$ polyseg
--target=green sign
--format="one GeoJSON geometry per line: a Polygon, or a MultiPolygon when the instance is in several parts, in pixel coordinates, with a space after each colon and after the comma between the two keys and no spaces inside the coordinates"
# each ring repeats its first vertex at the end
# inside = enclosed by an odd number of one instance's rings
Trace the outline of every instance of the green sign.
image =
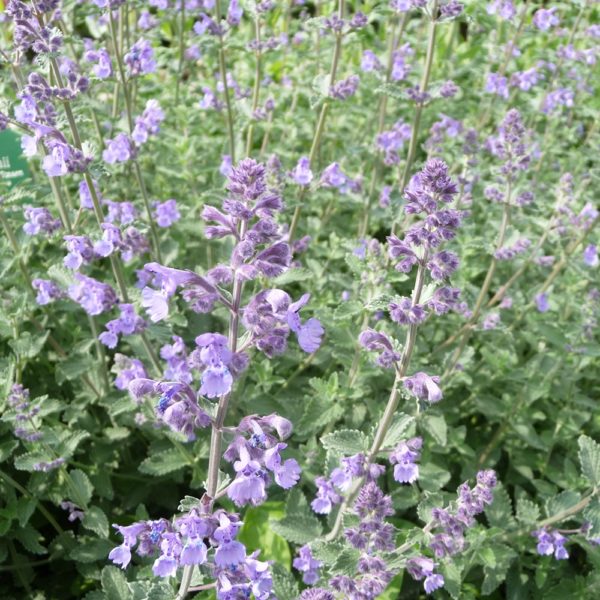
{"type": "Polygon", "coordinates": [[[28,163],[23,155],[20,140],[20,136],[11,130],[7,129],[0,132],[0,188],[11,189],[30,177],[28,163]]]}

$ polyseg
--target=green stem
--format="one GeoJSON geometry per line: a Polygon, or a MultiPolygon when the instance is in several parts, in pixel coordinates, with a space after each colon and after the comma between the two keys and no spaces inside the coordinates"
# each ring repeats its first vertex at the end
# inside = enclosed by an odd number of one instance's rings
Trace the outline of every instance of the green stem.
{"type": "MultiPolygon", "coordinates": [[[[453,354],[447,367],[442,377],[443,380],[452,372],[469,340],[475,325],[479,317],[485,299],[489,291],[498,262],[494,254],[491,261],[471,316],[468,321],[462,329],[463,333],[456,335],[455,339],[462,336],[460,343],[453,354]]],[[[510,218],[510,205],[512,194],[512,183],[509,179],[505,200],[502,219],[498,236],[495,246],[495,251],[499,250],[504,243],[510,218]]]]}
{"type": "Polygon", "coordinates": [[[250,121],[247,132],[246,149],[246,156],[250,156],[252,145],[254,122],[254,114],[257,109],[260,95],[261,71],[261,59],[262,55],[260,46],[261,44],[261,32],[260,21],[257,15],[255,22],[255,40],[256,44],[255,59],[255,70],[254,83],[250,121]]]}
{"type": "MultiPolygon", "coordinates": [[[[372,463],[383,445],[387,433],[391,424],[400,400],[400,392],[399,387],[402,380],[406,375],[415,346],[418,324],[409,324],[402,353],[396,369],[396,376],[382,417],[379,422],[375,436],[367,457],[368,463],[372,463]]],[[[363,478],[359,478],[347,494],[339,509],[333,527],[325,539],[329,541],[338,537],[342,527],[344,513],[353,500],[363,482],[363,478]]],[[[413,305],[419,304],[423,290],[425,281],[428,253],[426,253],[419,265],[411,298],[413,305]]]]}
{"type": "Polygon", "coordinates": [[[23,495],[37,500],[36,507],[58,534],[60,535],[65,532],[53,516],[43,505],[40,500],[6,473],[0,470],[0,478],[13,487],[23,495]]]}
{"type": "MultiPolygon", "coordinates": [[[[438,1],[434,0],[432,8],[425,65],[419,89],[420,94],[426,93],[428,88],[434,58],[437,27],[437,18],[438,1]]],[[[400,189],[404,190],[409,179],[416,152],[422,112],[423,110],[423,102],[416,105],[407,157],[400,182],[400,189]]]]}
{"type": "MultiPolygon", "coordinates": [[[[134,129],[133,108],[121,52],[118,48],[116,40],[116,29],[113,15],[109,10],[109,26],[115,50],[115,58],[125,100],[127,119],[130,135],[132,134],[134,129]]],[[[158,262],[162,263],[159,238],[157,227],[153,216],[148,194],[137,158],[132,159],[136,179],[141,193],[149,224],[155,255],[158,262]]],[[[120,21],[123,21],[122,6],[120,9],[120,21]]]]}
{"type": "Polygon", "coordinates": [[[175,103],[178,105],[180,96],[180,87],[182,76],[182,71],[184,62],[185,46],[185,41],[184,37],[185,29],[185,21],[186,17],[185,12],[185,0],[180,0],[180,15],[179,38],[179,58],[176,81],[175,103]]]}
{"type": "MultiPolygon", "coordinates": [[[[218,480],[222,443],[223,427],[229,404],[230,392],[220,397],[216,416],[212,425],[206,491],[205,495],[207,502],[204,506],[204,510],[211,510],[218,491],[218,480]]],[[[234,354],[237,350],[241,302],[244,280],[234,271],[233,279],[232,300],[230,312],[228,338],[228,347],[234,354]]],[[[188,593],[194,566],[186,565],[183,571],[182,579],[175,600],[183,600],[188,593]]],[[[247,229],[247,221],[243,220],[238,226],[238,238],[243,239],[247,229]]]]}
{"type": "MultiPolygon", "coordinates": [[[[324,131],[326,119],[330,103],[328,99],[325,99],[322,106],[313,138],[309,155],[309,167],[312,168],[319,150],[322,136],[324,131]]],[[[335,84],[338,66],[341,54],[342,42],[343,36],[341,32],[336,32],[336,39],[329,76],[329,90],[335,84]]],[[[295,209],[289,229],[288,240],[289,244],[292,244],[300,218],[303,201],[308,188],[302,187],[299,193],[298,204],[295,209]]],[[[338,17],[342,20],[345,10],[345,0],[338,0],[338,17]]]]}
{"type": "MultiPolygon", "coordinates": [[[[232,163],[236,164],[235,151],[235,136],[233,126],[233,114],[229,88],[227,80],[227,76],[225,56],[225,49],[222,32],[219,32],[219,44],[218,55],[219,69],[221,80],[223,87],[223,91],[226,107],[226,123],[228,132],[229,146],[229,151],[232,163]]],[[[221,23],[222,19],[220,9],[220,4],[217,0],[215,3],[215,10],[217,26],[221,28],[221,23]]]]}
{"type": "MultiPolygon", "coordinates": [[[[376,185],[382,170],[382,166],[380,157],[376,150],[373,161],[370,184],[366,199],[362,217],[358,232],[359,239],[365,237],[368,229],[371,206],[375,195],[376,185]]],[[[408,12],[404,13],[400,23],[400,29],[397,38],[395,32],[397,24],[395,18],[391,22],[391,28],[388,43],[386,78],[385,79],[386,83],[390,83],[393,66],[393,55],[403,36],[406,25],[408,21],[408,12]]],[[[388,97],[385,93],[380,96],[378,111],[378,120],[377,135],[379,135],[384,131],[388,97]]]]}

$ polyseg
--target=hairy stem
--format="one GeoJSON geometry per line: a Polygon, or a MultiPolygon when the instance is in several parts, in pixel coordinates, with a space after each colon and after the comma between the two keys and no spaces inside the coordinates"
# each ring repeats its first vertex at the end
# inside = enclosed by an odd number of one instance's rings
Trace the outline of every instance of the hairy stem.
{"type": "Polygon", "coordinates": [[[254,113],[257,111],[260,94],[261,75],[262,69],[261,62],[262,54],[260,46],[261,42],[261,27],[260,20],[257,15],[255,22],[255,40],[256,44],[255,57],[255,68],[254,85],[252,99],[252,106],[250,118],[250,122],[248,126],[246,145],[246,156],[250,156],[251,151],[254,125],[254,113]]]}
{"type": "MultiPolygon", "coordinates": [[[[434,0],[432,8],[431,19],[429,26],[428,42],[424,68],[422,77],[419,88],[419,92],[423,94],[427,92],[432,69],[435,46],[437,27],[437,18],[438,1],[434,0]]],[[[399,184],[400,189],[403,190],[408,182],[416,153],[421,117],[423,109],[423,103],[419,102],[415,109],[407,157],[399,184]]]]}
{"type": "MultiPolygon", "coordinates": [[[[115,50],[115,58],[125,101],[128,126],[130,135],[133,133],[134,128],[133,109],[129,85],[126,75],[123,60],[122,51],[118,49],[116,28],[114,18],[111,11],[109,11],[109,27],[115,50]]],[[[162,263],[159,238],[157,227],[153,216],[148,194],[137,158],[135,156],[132,160],[136,179],[141,193],[149,224],[155,255],[158,262],[162,263]]],[[[121,23],[123,19],[122,7],[119,8],[119,16],[121,23]]]]}
{"type": "MultiPolygon", "coordinates": [[[[321,140],[325,127],[326,119],[330,104],[330,102],[327,98],[322,105],[312,142],[309,157],[309,167],[313,169],[318,152],[320,148],[321,140]]],[[[329,75],[329,90],[335,84],[338,66],[341,55],[342,41],[344,35],[340,32],[336,32],[336,37],[334,50],[329,75]]],[[[290,226],[288,238],[291,247],[294,238],[300,217],[304,198],[307,190],[307,186],[303,186],[299,193],[298,204],[295,209],[290,226]]],[[[345,10],[345,0],[338,0],[338,17],[342,20],[345,10]]]]}
{"type": "MultiPolygon", "coordinates": [[[[399,387],[402,380],[406,375],[415,346],[418,324],[410,324],[408,328],[401,357],[396,368],[396,376],[383,415],[378,424],[375,436],[367,457],[367,463],[372,463],[375,459],[382,446],[398,406],[400,398],[400,391],[399,387]]],[[[340,506],[333,527],[325,539],[329,541],[337,538],[341,530],[344,513],[353,500],[363,482],[362,476],[356,481],[340,506]]],[[[418,269],[412,295],[412,305],[419,304],[424,286],[428,256],[426,251],[424,258],[420,263],[418,269]]]]}
{"type": "MultiPolygon", "coordinates": [[[[228,132],[229,146],[229,151],[232,163],[236,163],[235,152],[235,136],[233,126],[233,114],[229,88],[227,80],[227,76],[225,56],[225,48],[223,38],[223,33],[219,29],[219,46],[218,55],[219,69],[221,80],[223,87],[223,91],[226,107],[226,123],[228,132]]],[[[215,10],[217,25],[221,29],[221,19],[220,4],[217,0],[215,3],[215,10]]]]}

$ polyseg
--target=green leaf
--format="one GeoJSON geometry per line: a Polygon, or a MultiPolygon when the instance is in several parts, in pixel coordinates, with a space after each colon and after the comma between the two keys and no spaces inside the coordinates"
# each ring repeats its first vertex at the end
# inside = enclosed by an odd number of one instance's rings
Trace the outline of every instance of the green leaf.
{"type": "Polygon", "coordinates": [[[72,549],[69,555],[73,560],[84,563],[92,563],[99,560],[106,561],[108,555],[114,546],[112,542],[108,540],[78,536],[78,543],[76,547],[72,549]]]}
{"type": "Polygon", "coordinates": [[[514,524],[513,512],[511,499],[503,486],[500,484],[494,489],[493,496],[493,503],[485,508],[485,512],[489,525],[493,527],[499,527],[506,528],[514,524]]]}
{"type": "Polygon", "coordinates": [[[282,519],[271,523],[272,530],[292,542],[298,544],[304,544],[314,540],[320,536],[322,532],[322,527],[320,522],[310,509],[302,491],[294,487],[289,493],[286,505],[286,516],[282,519]]]}
{"type": "Polygon", "coordinates": [[[348,430],[347,429],[333,432],[326,435],[321,438],[321,443],[327,450],[348,456],[367,451],[368,447],[367,438],[363,432],[356,430],[348,430]]]}
{"type": "Polygon", "coordinates": [[[406,432],[415,421],[413,417],[404,413],[396,413],[394,416],[391,424],[386,434],[383,445],[384,448],[393,448],[406,437],[406,432]]]}
{"type": "Polygon", "coordinates": [[[540,510],[537,504],[525,498],[518,498],[516,505],[516,517],[519,522],[528,525],[533,525],[538,521],[540,514],[540,510]]]}
{"type": "Polygon", "coordinates": [[[82,508],[89,502],[92,496],[93,490],[93,486],[87,474],[79,469],[74,469],[69,474],[74,490],[69,485],[68,492],[68,497],[75,503],[82,508]]]}
{"type": "Polygon", "coordinates": [[[163,582],[154,582],[149,589],[147,597],[143,600],[173,600],[174,596],[173,589],[167,583],[163,582]]]}
{"type": "Polygon", "coordinates": [[[85,373],[93,372],[95,365],[94,357],[89,354],[82,355],[74,354],[65,359],[64,361],[60,362],[56,368],[56,379],[59,384],[80,378],[85,373]]]}
{"type": "Polygon", "coordinates": [[[432,510],[435,508],[443,505],[443,497],[441,493],[427,493],[425,497],[418,505],[417,509],[417,513],[419,517],[422,521],[427,523],[431,520],[432,510]]]}
{"type": "Polygon", "coordinates": [[[271,568],[273,580],[273,589],[275,596],[278,600],[296,600],[299,595],[298,585],[292,574],[278,563],[277,562],[273,564],[271,568]]]}
{"type": "Polygon", "coordinates": [[[586,533],[586,538],[596,538],[600,537],[600,501],[598,498],[594,498],[587,507],[583,510],[583,519],[590,523],[590,529],[586,533]]]}
{"type": "Polygon", "coordinates": [[[388,585],[383,593],[377,596],[377,600],[398,600],[401,596],[400,592],[401,592],[402,585],[404,572],[402,572],[392,579],[392,581],[388,585]]]}
{"type": "Polygon", "coordinates": [[[130,600],[133,596],[132,591],[128,585],[127,580],[121,569],[113,566],[105,566],[102,571],[101,578],[102,589],[106,595],[106,600],[130,600]]]}
{"type": "Polygon", "coordinates": [[[53,456],[43,450],[37,450],[35,451],[29,452],[22,454],[15,458],[14,463],[14,467],[18,470],[28,471],[32,472],[38,470],[34,467],[39,463],[43,462],[50,463],[54,458],[53,456]]]}
{"type": "Polygon", "coordinates": [[[146,474],[157,476],[161,476],[180,469],[188,465],[188,461],[184,458],[178,450],[173,448],[151,455],[142,462],[139,467],[139,471],[146,474]]]}
{"type": "Polygon", "coordinates": [[[25,549],[32,553],[40,555],[48,553],[45,547],[40,544],[41,534],[36,529],[29,525],[25,527],[18,529],[15,534],[16,539],[22,544],[25,549]]]}
{"type": "Polygon", "coordinates": [[[266,502],[259,506],[247,509],[244,514],[243,525],[238,534],[237,539],[245,545],[248,553],[260,549],[261,560],[273,560],[289,569],[291,568],[291,554],[288,542],[280,535],[273,531],[270,521],[276,519],[281,519],[285,513],[284,502],[266,502]]]}
{"type": "Polygon", "coordinates": [[[4,461],[11,456],[15,449],[19,446],[19,442],[16,440],[8,440],[0,444],[0,463],[4,461]]]}
{"type": "Polygon", "coordinates": [[[199,508],[201,504],[201,500],[195,497],[190,496],[186,495],[180,502],[178,510],[182,512],[188,512],[195,508],[199,508]]]}
{"type": "Polygon", "coordinates": [[[451,476],[449,471],[430,462],[427,462],[419,466],[419,484],[422,489],[426,491],[434,492],[442,488],[449,481],[451,476]]]}
{"type": "Polygon", "coordinates": [[[434,439],[440,446],[445,446],[447,442],[447,425],[445,419],[442,415],[425,414],[422,419],[421,422],[424,428],[434,439]]]}
{"type": "Polygon", "coordinates": [[[459,597],[461,592],[462,574],[462,569],[453,561],[448,562],[444,562],[441,569],[444,579],[444,587],[454,600],[459,597]]]}
{"type": "Polygon", "coordinates": [[[581,435],[578,440],[580,450],[579,455],[582,475],[589,481],[592,486],[596,487],[600,485],[600,444],[585,435],[581,435]]]}
{"type": "Polygon", "coordinates": [[[33,336],[28,332],[25,331],[20,334],[18,340],[10,340],[9,343],[16,355],[23,358],[31,359],[38,355],[42,349],[49,334],[49,331],[41,335],[33,336]]]}
{"type": "Polygon", "coordinates": [[[581,495],[577,492],[570,490],[566,490],[548,499],[546,503],[546,511],[548,516],[551,517],[571,508],[580,501],[581,495]]]}
{"type": "Polygon", "coordinates": [[[86,509],[82,525],[86,528],[96,533],[101,537],[108,538],[109,530],[109,523],[107,518],[103,511],[98,507],[94,506],[86,509]]]}

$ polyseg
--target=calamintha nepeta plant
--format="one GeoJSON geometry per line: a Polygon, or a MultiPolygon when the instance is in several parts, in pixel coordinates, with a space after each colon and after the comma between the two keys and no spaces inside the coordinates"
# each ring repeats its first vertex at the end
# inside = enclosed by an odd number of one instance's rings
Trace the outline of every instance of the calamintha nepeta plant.
{"type": "Polygon", "coordinates": [[[3,388],[0,451],[1,518],[0,570],[11,576],[6,597],[169,598],[360,600],[411,597],[554,597],[594,598],[600,582],[594,569],[600,537],[600,436],[595,418],[598,358],[597,123],[598,6],[591,0],[555,4],[521,1],[394,0],[390,2],[209,0],[95,0],[91,2],[7,0],[2,13],[0,133],[1,157],[0,222],[3,230],[0,341],[3,388]]]}

